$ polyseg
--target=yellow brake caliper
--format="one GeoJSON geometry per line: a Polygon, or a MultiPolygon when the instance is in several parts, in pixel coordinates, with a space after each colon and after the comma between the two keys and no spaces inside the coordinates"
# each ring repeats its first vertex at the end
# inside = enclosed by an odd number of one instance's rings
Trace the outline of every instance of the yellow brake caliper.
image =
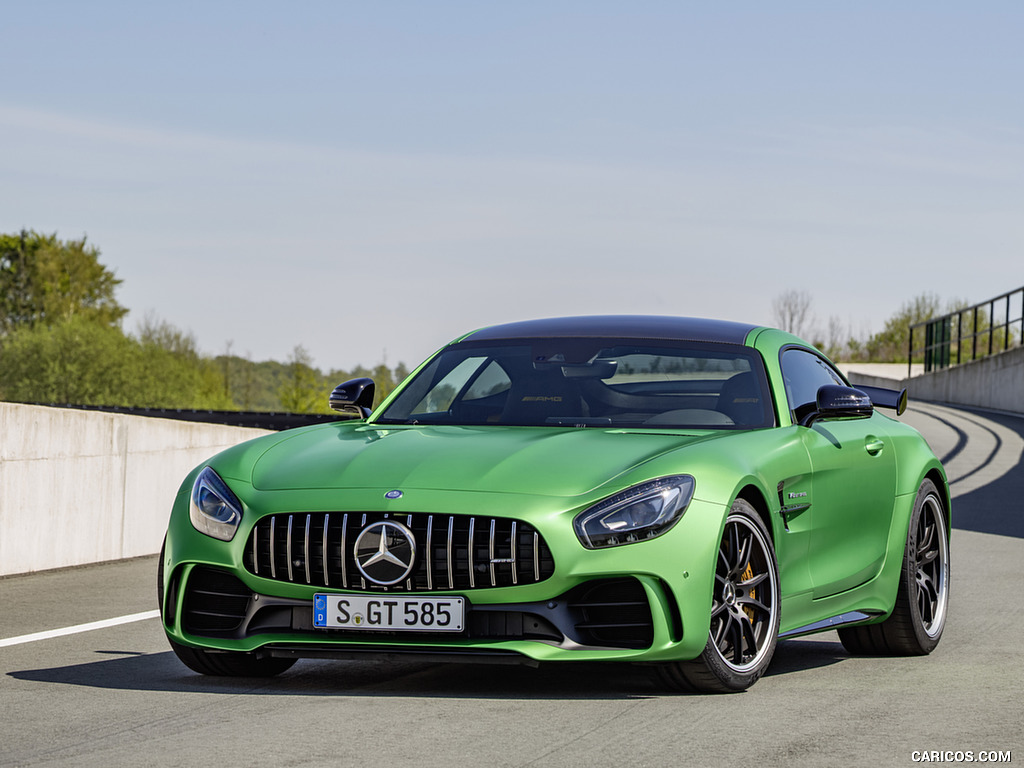
{"type": "MultiPolygon", "coordinates": [[[[741,575],[741,582],[746,582],[753,579],[754,575],[752,566],[749,562],[745,570],[741,575]]],[[[748,605],[744,605],[743,610],[748,616],[752,624],[755,618],[754,613],[754,609],[748,605]]],[[[750,599],[756,599],[756,591],[752,588],[749,592],[750,599]]]]}

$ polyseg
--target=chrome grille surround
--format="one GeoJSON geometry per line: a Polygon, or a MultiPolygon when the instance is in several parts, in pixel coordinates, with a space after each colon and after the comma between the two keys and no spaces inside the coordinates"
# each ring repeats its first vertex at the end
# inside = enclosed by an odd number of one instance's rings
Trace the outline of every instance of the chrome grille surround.
{"type": "Polygon", "coordinates": [[[417,513],[397,515],[354,512],[300,512],[269,515],[259,519],[251,532],[245,548],[244,567],[252,574],[277,581],[360,591],[420,591],[471,590],[532,584],[547,580],[554,572],[553,557],[543,538],[534,527],[521,521],[498,517],[417,513]],[[414,533],[416,548],[416,569],[403,583],[387,587],[367,581],[357,569],[352,548],[360,532],[369,525],[387,519],[402,523],[414,533]]]}

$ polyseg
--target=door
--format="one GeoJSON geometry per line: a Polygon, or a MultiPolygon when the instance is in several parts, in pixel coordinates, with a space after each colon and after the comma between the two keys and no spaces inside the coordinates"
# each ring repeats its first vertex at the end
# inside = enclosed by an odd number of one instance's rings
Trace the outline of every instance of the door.
{"type": "MultiPolygon", "coordinates": [[[[884,561],[895,499],[896,462],[886,417],[877,413],[865,419],[815,421],[812,426],[798,428],[810,459],[811,471],[810,491],[806,500],[810,505],[809,569],[814,598],[826,597],[859,586],[877,575],[884,561]]],[[[814,406],[818,387],[827,384],[848,385],[827,361],[807,349],[791,348],[784,351],[781,362],[789,401],[796,421],[814,406]]]]}

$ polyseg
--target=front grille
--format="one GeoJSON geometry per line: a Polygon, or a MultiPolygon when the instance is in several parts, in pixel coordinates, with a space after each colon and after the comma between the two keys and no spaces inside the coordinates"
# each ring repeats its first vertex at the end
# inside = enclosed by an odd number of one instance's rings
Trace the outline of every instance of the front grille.
{"type": "Polygon", "coordinates": [[[205,567],[196,567],[191,572],[186,583],[183,611],[183,626],[186,631],[195,634],[226,633],[237,629],[245,619],[252,592],[238,579],[229,573],[205,567]]]}
{"type": "Polygon", "coordinates": [[[535,584],[548,578],[554,573],[554,562],[550,550],[537,530],[523,521],[477,516],[416,514],[391,516],[381,513],[319,513],[273,514],[258,520],[245,546],[244,565],[248,571],[263,578],[322,587],[377,591],[400,590],[405,591],[462,590],[535,584]],[[389,587],[367,582],[355,564],[354,544],[361,531],[368,526],[385,519],[399,522],[411,530],[415,539],[415,567],[407,579],[389,587]]]}

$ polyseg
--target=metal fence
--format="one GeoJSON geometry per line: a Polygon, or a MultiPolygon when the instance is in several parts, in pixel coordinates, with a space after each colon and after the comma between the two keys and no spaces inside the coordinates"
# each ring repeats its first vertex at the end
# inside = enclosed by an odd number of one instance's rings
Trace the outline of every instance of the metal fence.
{"type": "Polygon", "coordinates": [[[910,326],[908,348],[908,377],[913,363],[923,361],[925,373],[946,368],[1000,352],[1021,344],[1024,337],[1024,286],[984,302],[910,326]]]}

